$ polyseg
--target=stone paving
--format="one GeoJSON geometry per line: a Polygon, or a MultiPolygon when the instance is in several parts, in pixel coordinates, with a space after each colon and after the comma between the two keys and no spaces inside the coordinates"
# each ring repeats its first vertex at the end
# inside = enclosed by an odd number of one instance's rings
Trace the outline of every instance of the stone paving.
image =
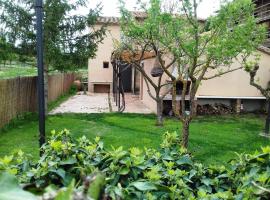
{"type": "MultiPolygon", "coordinates": [[[[106,113],[110,112],[109,107],[108,94],[89,94],[85,95],[83,94],[79,94],[70,98],[66,101],[64,102],[58,107],[50,112],[50,114],[69,113],[106,113]]],[[[129,94],[126,94],[126,108],[125,113],[152,113],[150,109],[149,109],[140,101],[138,96],[133,95],[129,94]]],[[[117,107],[116,107],[114,102],[111,102],[112,107],[113,111],[117,111],[117,107]]],[[[111,100],[113,99],[111,96],[111,100]]]]}
{"type": "Polygon", "coordinates": [[[125,113],[136,113],[149,114],[153,112],[141,102],[138,95],[126,94],[125,97],[126,104],[126,108],[124,112],[125,113]]]}

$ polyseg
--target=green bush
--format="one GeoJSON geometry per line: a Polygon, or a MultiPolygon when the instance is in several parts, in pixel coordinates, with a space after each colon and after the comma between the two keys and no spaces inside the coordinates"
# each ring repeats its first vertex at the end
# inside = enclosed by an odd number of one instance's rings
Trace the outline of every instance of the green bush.
{"type": "Polygon", "coordinates": [[[31,158],[20,151],[12,156],[6,156],[0,160],[0,170],[8,172],[17,176],[20,183],[30,185],[26,190],[33,191],[38,191],[42,194],[46,193],[46,188],[53,186],[57,188],[55,189],[74,187],[72,188],[80,191],[85,184],[85,180],[87,176],[98,172],[102,172],[106,178],[103,195],[102,199],[190,199],[204,199],[208,200],[225,199],[270,199],[270,147],[262,148],[262,152],[257,152],[253,155],[239,155],[237,160],[231,161],[229,167],[219,166],[205,166],[194,161],[191,155],[184,149],[180,148],[179,143],[179,136],[175,133],[165,133],[162,143],[159,150],[151,149],[144,149],[132,148],[127,151],[120,147],[107,150],[103,148],[103,143],[98,137],[93,141],[89,141],[85,136],[75,141],[70,135],[68,129],[60,132],[52,131],[52,135],[49,141],[42,147],[43,155],[38,162],[31,162],[31,158]]]}

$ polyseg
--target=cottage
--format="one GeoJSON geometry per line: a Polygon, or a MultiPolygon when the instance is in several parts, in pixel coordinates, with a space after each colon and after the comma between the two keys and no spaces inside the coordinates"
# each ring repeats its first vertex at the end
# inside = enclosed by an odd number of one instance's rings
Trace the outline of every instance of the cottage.
{"type": "MultiPolygon", "coordinates": [[[[203,81],[202,84],[197,93],[197,101],[199,105],[220,103],[226,105],[235,107],[237,112],[244,111],[255,111],[265,109],[265,99],[258,90],[249,84],[249,75],[243,70],[238,70],[211,80],[203,81]]],[[[121,40],[121,32],[119,22],[119,18],[113,17],[100,17],[97,27],[107,24],[107,36],[103,42],[99,47],[96,58],[89,60],[89,92],[94,93],[115,92],[117,81],[113,66],[111,62],[111,56],[114,49],[115,42],[121,40]]],[[[121,66],[123,67],[117,70],[122,70],[121,81],[123,84],[123,91],[132,93],[139,96],[142,102],[154,112],[157,112],[155,101],[149,96],[145,80],[144,80],[139,72],[134,67],[121,66]]],[[[261,83],[266,85],[270,80],[270,53],[268,39],[264,45],[256,52],[261,55],[260,66],[260,71],[257,73],[261,83]]],[[[270,20],[269,14],[269,10],[263,11],[264,6],[270,5],[269,1],[260,0],[262,1],[256,1],[257,7],[258,7],[255,14],[258,18],[259,23],[269,24],[270,20]]],[[[155,61],[155,57],[147,55],[142,63],[146,72],[150,75],[155,61]]],[[[172,98],[171,93],[168,93],[164,100],[164,108],[170,109],[172,98]]],[[[137,20],[142,20],[147,16],[141,12],[134,12],[133,14],[137,20]]],[[[239,64],[236,61],[231,68],[236,68],[239,64]]],[[[162,81],[164,82],[169,81],[167,76],[165,76],[162,81]]],[[[181,90],[181,84],[180,82],[177,89],[181,90]]],[[[208,73],[210,77],[214,73],[210,71],[208,73]]],[[[180,100],[180,95],[178,95],[176,99],[180,100]]],[[[154,82],[158,80],[153,77],[154,82]]],[[[154,90],[153,89],[150,85],[150,90],[154,90]]],[[[188,92],[186,98],[188,101],[188,92]]]]}

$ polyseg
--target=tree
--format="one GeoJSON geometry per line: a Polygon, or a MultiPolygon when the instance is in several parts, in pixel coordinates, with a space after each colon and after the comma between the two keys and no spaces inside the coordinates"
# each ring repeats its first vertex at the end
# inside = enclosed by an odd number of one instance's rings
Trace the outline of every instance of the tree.
{"type": "Polygon", "coordinates": [[[192,120],[196,115],[196,94],[202,82],[243,68],[246,58],[250,56],[262,42],[265,36],[265,27],[256,24],[256,20],[253,14],[255,7],[251,0],[235,0],[224,4],[216,15],[211,17],[204,22],[199,19],[197,10],[199,1],[195,0],[190,1],[186,0],[174,2],[172,6],[164,5],[166,1],[158,0],[151,0],[149,7],[144,9],[148,16],[144,23],[137,23],[128,16],[127,12],[122,12],[123,28],[124,37],[141,40],[144,36],[148,36],[145,42],[150,51],[154,51],[159,60],[164,72],[172,80],[173,91],[172,100],[174,113],[180,120],[182,124],[182,146],[187,148],[189,139],[189,128],[192,120]],[[183,88],[181,92],[181,109],[177,110],[176,91],[176,85],[179,81],[183,84],[183,88]],[[168,68],[162,61],[167,54],[172,55],[173,67],[168,68]],[[242,67],[236,68],[232,68],[232,62],[240,62],[242,67]],[[186,105],[186,94],[189,88],[189,104],[186,105]],[[208,75],[210,71],[212,75],[208,75]]]}
{"type": "MultiPolygon", "coordinates": [[[[152,53],[148,51],[147,44],[133,38],[129,38],[128,41],[123,42],[119,44],[115,50],[113,55],[113,59],[117,59],[131,64],[144,76],[142,76],[146,84],[148,94],[156,103],[157,112],[156,125],[159,126],[163,126],[164,122],[163,117],[163,100],[170,90],[170,88],[164,88],[170,84],[167,83],[163,83],[164,77],[163,69],[160,66],[160,60],[156,60],[151,74],[148,74],[145,70],[145,68],[142,62],[146,57],[151,57],[156,55],[156,53],[152,53]]],[[[174,63],[172,62],[167,66],[169,67],[174,63]]]]}
{"type": "Polygon", "coordinates": [[[4,68],[6,65],[6,63],[13,55],[11,51],[12,51],[12,45],[5,40],[7,39],[3,36],[0,36],[0,66],[3,63],[4,68]]]}
{"type": "MultiPolygon", "coordinates": [[[[99,5],[95,10],[90,10],[87,15],[75,14],[79,8],[87,6],[87,0],[78,0],[71,2],[67,0],[45,0],[44,3],[44,68],[45,80],[45,99],[48,99],[48,73],[50,69],[62,71],[74,70],[81,68],[86,67],[88,59],[94,56],[97,49],[98,45],[102,40],[105,33],[105,28],[103,27],[97,31],[93,29],[101,9],[99,5]],[[93,31],[89,32],[89,27],[93,31]]],[[[1,14],[1,21],[7,36],[8,40],[16,46],[18,54],[30,57],[34,57],[36,53],[35,23],[35,7],[34,0],[27,0],[23,1],[17,0],[0,0],[1,14]]]]}
{"type": "MultiPolygon", "coordinates": [[[[155,33],[148,30],[155,30],[150,26],[156,26],[155,21],[150,17],[145,18],[143,23],[139,20],[134,18],[131,13],[125,7],[124,1],[120,1],[121,5],[120,10],[122,15],[121,20],[121,30],[124,36],[118,46],[116,51],[119,57],[124,56],[126,60],[132,64],[142,75],[146,84],[148,93],[151,98],[156,102],[157,113],[156,126],[163,126],[163,100],[170,91],[170,83],[164,83],[165,75],[164,71],[161,66],[162,64],[164,67],[164,59],[158,58],[158,54],[166,55],[166,49],[162,46],[160,46],[154,35],[155,33]],[[145,67],[142,65],[142,61],[147,57],[156,57],[156,59],[153,68],[150,74],[145,71],[145,67]]],[[[171,59],[173,60],[165,65],[166,69],[172,67],[176,59],[171,59]]],[[[148,14],[156,11],[153,9],[147,13],[148,14]]]]}
{"type": "Polygon", "coordinates": [[[267,106],[268,106],[268,110],[265,124],[265,128],[264,132],[266,136],[269,136],[270,130],[269,131],[270,127],[270,80],[267,85],[264,86],[257,81],[256,80],[256,76],[258,71],[260,67],[258,63],[258,62],[260,58],[258,56],[255,60],[255,61],[248,62],[246,63],[245,70],[249,73],[250,77],[250,84],[259,90],[264,97],[265,95],[267,106]]]}

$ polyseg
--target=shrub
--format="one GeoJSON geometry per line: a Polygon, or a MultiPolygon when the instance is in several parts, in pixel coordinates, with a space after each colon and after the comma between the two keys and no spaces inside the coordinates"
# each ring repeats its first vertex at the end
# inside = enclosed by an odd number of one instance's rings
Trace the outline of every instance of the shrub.
{"type": "Polygon", "coordinates": [[[238,155],[238,159],[231,161],[229,167],[219,166],[205,166],[194,161],[191,155],[184,149],[180,148],[179,143],[179,136],[175,133],[165,133],[159,150],[145,148],[144,150],[133,147],[128,150],[124,150],[120,147],[109,150],[103,148],[103,143],[98,136],[93,142],[84,137],[76,140],[71,137],[68,129],[60,132],[52,131],[52,135],[49,141],[42,147],[43,155],[38,162],[32,162],[30,158],[21,151],[11,156],[6,156],[0,160],[0,170],[15,174],[18,178],[20,183],[32,186],[26,189],[30,191],[37,190],[43,194],[46,188],[55,185],[58,189],[62,187],[67,188],[72,186],[74,190],[80,190],[85,185],[85,181],[87,176],[101,172],[105,175],[106,179],[104,188],[103,199],[211,199],[270,199],[270,188],[270,147],[262,148],[262,152],[257,152],[253,155],[238,155]]]}

